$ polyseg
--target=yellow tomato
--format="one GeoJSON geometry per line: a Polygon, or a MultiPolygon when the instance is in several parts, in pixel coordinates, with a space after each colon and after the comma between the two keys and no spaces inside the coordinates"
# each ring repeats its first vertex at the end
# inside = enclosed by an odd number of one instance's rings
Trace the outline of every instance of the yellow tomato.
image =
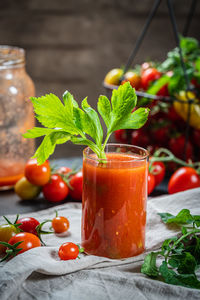
{"type": "Polygon", "coordinates": [[[23,200],[31,200],[37,197],[39,194],[41,190],[41,187],[32,184],[24,177],[22,177],[15,185],[14,190],[15,188],[15,193],[23,200]]]}
{"type": "Polygon", "coordinates": [[[141,78],[136,72],[132,71],[128,71],[126,74],[125,72],[124,79],[122,82],[122,84],[123,84],[128,81],[129,81],[132,87],[136,89],[138,89],[140,86],[141,78]]]}
{"type": "Polygon", "coordinates": [[[193,92],[187,91],[189,92],[183,91],[181,91],[177,96],[176,94],[176,98],[182,101],[182,103],[177,101],[174,101],[173,105],[178,115],[180,115],[186,122],[187,120],[188,110],[189,108],[189,104],[186,104],[186,101],[188,101],[188,99],[192,99],[196,100],[194,104],[191,104],[191,112],[189,124],[193,127],[197,129],[200,129],[200,103],[196,98],[195,94],[193,92]]]}
{"type": "Polygon", "coordinates": [[[118,68],[115,68],[108,72],[104,80],[105,83],[113,85],[119,85],[120,83],[120,79],[123,74],[123,70],[118,68]]]}

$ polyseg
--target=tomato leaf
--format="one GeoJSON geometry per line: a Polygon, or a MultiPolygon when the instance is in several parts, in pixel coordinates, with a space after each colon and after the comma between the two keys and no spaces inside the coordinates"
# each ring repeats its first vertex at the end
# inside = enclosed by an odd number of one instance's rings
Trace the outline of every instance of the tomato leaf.
{"type": "Polygon", "coordinates": [[[159,253],[160,252],[152,252],[148,254],[147,254],[142,265],[141,270],[142,273],[147,275],[151,277],[157,277],[159,273],[158,274],[158,269],[156,265],[156,259],[159,253]]]}
{"type": "Polygon", "coordinates": [[[111,109],[111,105],[109,99],[105,96],[101,95],[98,100],[98,111],[102,117],[108,129],[109,126],[110,120],[111,109]]]}
{"type": "Polygon", "coordinates": [[[171,215],[173,214],[165,213],[158,213],[160,216],[163,222],[167,224],[171,223],[182,224],[188,224],[193,222],[193,218],[188,209],[183,209],[175,216],[171,215]]]}

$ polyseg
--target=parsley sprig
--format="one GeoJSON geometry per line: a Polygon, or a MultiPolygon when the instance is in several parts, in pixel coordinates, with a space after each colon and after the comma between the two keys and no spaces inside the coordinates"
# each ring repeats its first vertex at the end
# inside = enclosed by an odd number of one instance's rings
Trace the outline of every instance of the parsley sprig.
{"type": "Polygon", "coordinates": [[[103,130],[98,113],[89,105],[86,97],[81,104],[81,109],[72,95],[67,90],[63,96],[63,103],[55,94],[49,94],[38,98],[32,97],[31,99],[37,119],[45,128],[35,127],[27,131],[23,136],[26,138],[35,138],[45,136],[41,144],[35,152],[34,157],[37,158],[38,163],[41,164],[54,152],[56,144],[61,144],[70,140],[72,143],[76,144],[89,146],[92,150],[101,159],[107,159],[104,150],[110,136],[113,132],[119,129],[137,129],[143,126],[148,117],[149,109],[145,108],[140,108],[132,112],[138,102],[135,91],[131,86],[129,82],[127,82],[116,90],[113,90],[111,101],[105,96],[101,95],[98,99],[97,108],[99,113],[104,121],[107,128],[107,133],[103,142],[104,135],[103,130]]]}
{"type": "Polygon", "coordinates": [[[141,270],[141,272],[151,277],[155,278],[159,278],[170,284],[183,286],[191,288],[200,289],[200,282],[197,278],[195,271],[199,268],[200,264],[200,215],[192,215],[188,209],[183,209],[175,216],[169,213],[159,213],[163,222],[167,224],[174,224],[181,227],[181,235],[165,240],[162,245],[160,251],[156,252],[152,252],[147,255],[144,260],[141,270]],[[160,266],[158,267],[156,262],[158,257],[162,259],[160,266]]]}

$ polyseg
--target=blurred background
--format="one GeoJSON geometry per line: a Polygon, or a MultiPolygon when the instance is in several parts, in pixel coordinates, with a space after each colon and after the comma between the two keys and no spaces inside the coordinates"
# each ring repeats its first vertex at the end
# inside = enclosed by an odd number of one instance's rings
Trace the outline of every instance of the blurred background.
{"type": "MultiPolygon", "coordinates": [[[[99,94],[105,93],[102,82],[106,74],[111,68],[123,66],[126,62],[155,0],[101,0],[95,1],[89,0],[0,0],[0,44],[22,47],[26,50],[26,70],[33,80],[36,88],[36,95],[40,96],[51,92],[61,97],[66,88],[71,92],[79,103],[84,97],[88,95],[88,102],[95,107],[99,94]]],[[[148,59],[157,60],[163,60],[169,50],[175,47],[175,42],[168,14],[166,1],[162,1],[161,5],[150,27],[134,63],[141,63],[148,59]]],[[[183,31],[191,0],[173,0],[179,32],[183,31]]],[[[53,157],[64,157],[80,155],[80,147],[68,143],[58,146],[53,157]]],[[[188,35],[200,39],[200,6],[198,2],[188,35]]]]}

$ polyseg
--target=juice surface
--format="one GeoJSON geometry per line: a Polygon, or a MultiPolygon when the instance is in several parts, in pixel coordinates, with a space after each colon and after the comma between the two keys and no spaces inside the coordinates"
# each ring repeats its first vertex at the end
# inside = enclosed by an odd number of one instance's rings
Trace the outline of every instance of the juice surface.
{"type": "Polygon", "coordinates": [[[117,153],[109,153],[107,156],[107,163],[99,163],[92,159],[85,158],[83,162],[83,173],[82,226],[82,244],[86,253],[113,258],[122,258],[129,257],[140,254],[145,248],[146,203],[147,193],[147,160],[140,160],[132,155],[117,153]]]}

